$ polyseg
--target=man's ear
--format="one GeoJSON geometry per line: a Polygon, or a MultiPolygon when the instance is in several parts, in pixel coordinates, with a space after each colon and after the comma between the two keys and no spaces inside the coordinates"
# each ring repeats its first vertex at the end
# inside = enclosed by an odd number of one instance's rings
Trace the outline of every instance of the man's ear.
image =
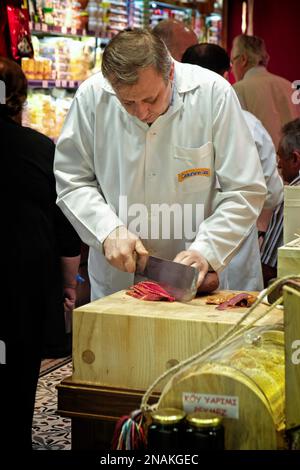
{"type": "Polygon", "coordinates": [[[300,170],[300,150],[294,150],[292,156],[294,165],[300,170]]]}
{"type": "Polygon", "coordinates": [[[169,80],[173,81],[174,77],[174,62],[172,62],[170,70],[169,79],[169,80]]]}
{"type": "Polygon", "coordinates": [[[247,66],[249,61],[248,59],[248,55],[244,53],[243,52],[240,56],[240,61],[241,65],[245,67],[246,66],[247,66]]]}
{"type": "Polygon", "coordinates": [[[223,74],[223,78],[227,80],[228,82],[229,80],[229,71],[225,71],[223,74]]]}

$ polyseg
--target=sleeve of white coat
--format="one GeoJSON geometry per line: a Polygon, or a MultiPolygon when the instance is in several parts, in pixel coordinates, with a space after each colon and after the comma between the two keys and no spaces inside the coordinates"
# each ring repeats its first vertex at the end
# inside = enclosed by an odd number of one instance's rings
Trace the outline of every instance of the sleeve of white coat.
{"type": "Polygon", "coordinates": [[[266,209],[273,209],[283,201],[283,183],[277,168],[276,153],[273,142],[269,134],[257,119],[254,129],[254,137],[259,155],[267,188],[267,196],[263,208],[266,209]]]}
{"type": "Polygon", "coordinates": [[[266,193],[266,186],[256,147],[244,118],[236,95],[232,88],[228,87],[226,91],[221,93],[216,90],[216,97],[213,101],[213,127],[212,140],[214,148],[215,170],[220,187],[212,201],[212,215],[205,219],[200,226],[194,242],[190,245],[189,249],[199,251],[216,271],[221,271],[229,262],[237,250],[242,241],[247,237],[263,206],[266,193]]]}
{"type": "Polygon", "coordinates": [[[98,249],[102,249],[102,243],[109,234],[117,227],[123,224],[106,202],[95,176],[93,162],[96,157],[93,153],[93,116],[87,105],[85,100],[80,100],[80,93],[77,93],[72,103],[56,147],[54,167],[57,189],[57,204],[74,227],[83,241],[88,245],[98,249]]]}

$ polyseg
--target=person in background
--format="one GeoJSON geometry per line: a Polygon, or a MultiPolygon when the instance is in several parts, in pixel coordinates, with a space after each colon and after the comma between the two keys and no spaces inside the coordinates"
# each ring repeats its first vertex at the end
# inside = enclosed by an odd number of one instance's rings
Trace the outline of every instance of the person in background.
{"type": "Polygon", "coordinates": [[[164,42],[173,58],[181,63],[182,56],[185,50],[192,45],[197,44],[198,40],[197,36],[193,30],[184,23],[177,20],[162,20],[152,29],[153,33],[159,36],[164,42]]]}
{"type": "MultiPolygon", "coordinates": [[[[300,185],[300,117],[283,126],[282,131],[282,136],[278,148],[278,167],[285,182],[291,186],[300,185]]],[[[284,201],[275,210],[265,235],[263,243],[261,247],[261,256],[265,287],[267,287],[270,280],[277,277],[277,266],[278,248],[283,245],[283,223],[284,201]]]]}
{"type": "Polygon", "coordinates": [[[6,283],[3,293],[5,306],[1,318],[0,339],[6,344],[6,364],[0,368],[4,376],[1,386],[6,398],[0,402],[1,411],[2,443],[4,450],[3,438],[15,441],[16,450],[31,450],[31,431],[36,389],[41,360],[46,348],[55,347],[57,354],[65,349],[66,342],[64,311],[68,312],[74,308],[76,299],[76,278],[80,257],[80,239],[56,204],[56,195],[53,165],[55,146],[50,139],[34,130],[21,125],[22,109],[27,97],[27,79],[18,64],[6,58],[0,58],[0,79],[5,85],[6,90],[5,103],[0,105],[1,162],[3,166],[5,197],[3,204],[5,225],[3,248],[5,258],[4,267],[6,283]],[[14,202],[8,211],[6,201],[13,198],[14,202]],[[6,409],[9,413],[8,418],[3,417],[6,409]]]}
{"type": "MultiPolygon", "coordinates": [[[[243,110],[243,114],[256,145],[264,175],[268,192],[267,197],[257,223],[259,234],[264,234],[268,226],[269,221],[274,209],[282,201],[283,195],[283,183],[277,169],[276,156],[276,152],[271,138],[259,120],[249,112],[243,110]]],[[[255,225],[249,235],[242,245],[239,251],[226,268],[220,275],[220,283],[221,287],[233,290],[250,290],[248,291],[261,290],[263,287],[263,281],[257,232],[255,225]]],[[[190,63],[207,68],[213,71],[227,79],[230,68],[230,59],[226,51],[218,45],[206,43],[201,43],[187,49],[183,55],[182,61],[186,63],[190,63]]]]}
{"type": "Polygon", "coordinates": [[[152,32],[145,29],[121,32],[112,39],[103,52],[102,73],[95,74],[80,86],[73,101],[57,144],[54,167],[57,181],[58,204],[75,227],[83,241],[90,246],[89,270],[92,300],[129,287],[134,283],[137,265],[144,267],[150,254],[197,268],[199,272],[197,286],[202,289],[208,270],[220,272],[228,263],[252,227],[264,203],[266,187],[256,147],[244,120],[238,100],[231,86],[218,75],[195,66],[174,61],[162,40],[152,32]]]}
{"type": "Polygon", "coordinates": [[[232,71],[236,80],[234,87],[243,109],[248,110],[260,120],[271,136],[277,150],[280,138],[281,129],[284,124],[300,116],[300,104],[293,104],[292,97],[294,90],[291,83],[287,80],[277,75],[270,73],[267,69],[269,58],[264,41],[256,36],[240,35],[234,38],[231,53],[232,71]]]}

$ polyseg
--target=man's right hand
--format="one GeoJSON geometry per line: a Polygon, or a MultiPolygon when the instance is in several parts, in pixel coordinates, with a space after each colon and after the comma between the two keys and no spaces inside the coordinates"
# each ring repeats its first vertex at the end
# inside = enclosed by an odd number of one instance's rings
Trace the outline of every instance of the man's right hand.
{"type": "Polygon", "coordinates": [[[128,231],[125,226],[119,226],[112,232],[108,236],[103,243],[104,253],[107,260],[114,267],[122,271],[132,273],[136,271],[137,265],[141,273],[145,268],[149,254],[139,238],[134,234],[128,231]]]}

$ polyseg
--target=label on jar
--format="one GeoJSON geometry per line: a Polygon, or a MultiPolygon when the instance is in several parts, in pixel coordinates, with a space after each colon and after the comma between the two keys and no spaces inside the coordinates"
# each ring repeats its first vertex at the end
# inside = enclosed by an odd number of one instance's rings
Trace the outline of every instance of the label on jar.
{"type": "Polygon", "coordinates": [[[189,392],[183,392],[182,396],[183,404],[183,408],[186,413],[189,414],[194,412],[209,411],[221,417],[228,418],[239,419],[239,397],[237,396],[220,395],[189,392]]]}

